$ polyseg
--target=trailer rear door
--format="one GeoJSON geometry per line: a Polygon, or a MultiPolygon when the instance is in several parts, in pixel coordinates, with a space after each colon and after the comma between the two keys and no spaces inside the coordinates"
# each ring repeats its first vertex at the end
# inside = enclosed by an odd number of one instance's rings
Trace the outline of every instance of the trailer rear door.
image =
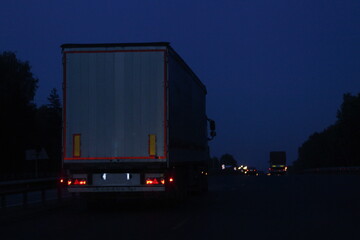
{"type": "Polygon", "coordinates": [[[64,85],[64,114],[63,142],[64,162],[107,162],[111,161],[124,162],[166,161],[167,153],[167,130],[166,126],[167,114],[167,92],[166,85],[167,77],[165,56],[167,47],[137,48],[116,47],[108,48],[69,48],[63,47],[64,85]]]}

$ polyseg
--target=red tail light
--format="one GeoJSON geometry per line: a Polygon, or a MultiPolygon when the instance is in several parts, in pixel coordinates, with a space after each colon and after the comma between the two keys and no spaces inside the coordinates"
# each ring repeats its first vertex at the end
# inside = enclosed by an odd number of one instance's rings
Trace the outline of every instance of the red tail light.
{"type": "Polygon", "coordinates": [[[67,184],[68,186],[73,185],[85,185],[87,184],[87,180],[85,179],[69,179],[67,182],[67,184]]]}
{"type": "Polygon", "coordinates": [[[87,181],[85,180],[81,181],[78,183],[81,185],[86,185],[87,183],[87,181]]]}
{"type": "Polygon", "coordinates": [[[147,178],[145,182],[147,185],[154,185],[161,184],[165,184],[165,180],[163,178],[159,178],[153,177],[155,178],[147,178]]]}

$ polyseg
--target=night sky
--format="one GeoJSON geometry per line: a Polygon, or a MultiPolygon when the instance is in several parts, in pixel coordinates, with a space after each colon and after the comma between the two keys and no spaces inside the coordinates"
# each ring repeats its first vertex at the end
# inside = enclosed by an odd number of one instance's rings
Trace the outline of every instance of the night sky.
{"type": "Polygon", "coordinates": [[[269,150],[286,150],[289,163],[297,159],[297,148],[315,131],[320,131],[336,121],[336,112],[342,102],[342,95],[347,92],[355,94],[360,93],[360,0],[333,1],[317,0],[253,0],[213,1],[209,0],[173,1],[169,0],[107,1],[74,0],[50,1],[6,0],[1,2],[0,13],[0,51],[15,51],[19,59],[29,61],[32,67],[32,71],[39,80],[39,87],[35,100],[38,106],[47,103],[47,97],[53,87],[61,91],[62,76],[61,53],[60,45],[64,43],[115,43],[168,41],[189,65],[207,87],[207,115],[217,121],[217,137],[211,143],[211,155],[219,157],[226,152],[232,154],[239,163],[267,169],[269,150]]]}

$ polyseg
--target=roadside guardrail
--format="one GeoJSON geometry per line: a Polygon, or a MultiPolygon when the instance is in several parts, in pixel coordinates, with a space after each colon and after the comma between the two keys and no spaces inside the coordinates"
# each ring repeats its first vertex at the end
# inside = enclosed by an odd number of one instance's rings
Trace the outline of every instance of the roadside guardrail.
{"type": "Polygon", "coordinates": [[[63,199],[65,192],[61,186],[57,182],[57,178],[53,177],[51,178],[34,179],[26,180],[22,180],[8,181],[0,182],[0,207],[5,208],[12,204],[8,202],[9,197],[16,195],[19,197],[19,194],[22,198],[21,205],[26,206],[30,203],[29,198],[29,194],[34,193],[40,193],[40,202],[44,203],[46,201],[50,199],[47,196],[47,192],[50,190],[56,190],[56,199],[60,201],[63,199]]]}

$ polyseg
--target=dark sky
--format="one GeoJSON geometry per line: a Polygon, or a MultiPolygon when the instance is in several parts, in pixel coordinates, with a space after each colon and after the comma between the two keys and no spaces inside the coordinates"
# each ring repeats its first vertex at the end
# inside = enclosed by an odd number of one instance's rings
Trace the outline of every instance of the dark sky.
{"type": "Polygon", "coordinates": [[[20,59],[29,61],[32,66],[32,71],[40,81],[36,99],[38,105],[44,104],[51,88],[55,87],[61,89],[62,73],[60,45],[64,43],[111,43],[169,41],[177,52],[182,56],[207,87],[208,91],[207,113],[209,117],[216,120],[218,136],[211,144],[211,155],[220,157],[224,153],[231,153],[239,163],[266,169],[269,151],[276,150],[287,150],[289,163],[297,159],[297,148],[315,131],[320,131],[336,121],[336,113],[342,101],[342,95],[347,92],[355,94],[360,92],[360,0],[354,0],[274,0],[252,0],[214,1],[208,0],[174,1],[170,0],[106,1],[75,0],[49,1],[7,0],[1,2],[0,15],[0,51],[15,51],[20,59]]]}

